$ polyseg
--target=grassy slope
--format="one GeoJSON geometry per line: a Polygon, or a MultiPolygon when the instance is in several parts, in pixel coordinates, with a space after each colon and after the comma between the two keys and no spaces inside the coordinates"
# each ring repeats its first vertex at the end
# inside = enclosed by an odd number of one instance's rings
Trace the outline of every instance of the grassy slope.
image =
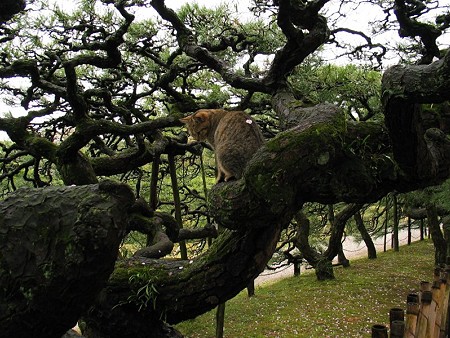
{"type": "MultiPolygon", "coordinates": [[[[406,297],[408,293],[418,290],[419,284],[422,280],[432,281],[434,265],[434,250],[430,239],[407,246],[402,246],[398,252],[379,253],[376,260],[360,259],[351,261],[351,267],[345,269],[341,267],[335,269],[336,280],[318,283],[313,273],[306,273],[298,277],[291,277],[272,284],[264,285],[256,288],[256,297],[248,298],[245,290],[227,303],[224,336],[230,338],[279,337],[283,338],[296,337],[339,337],[344,338],[371,337],[371,325],[376,324],[388,324],[389,310],[394,307],[406,308],[406,297]]],[[[215,336],[215,310],[194,319],[176,326],[186,337],[211,338],[215,336]]]]}

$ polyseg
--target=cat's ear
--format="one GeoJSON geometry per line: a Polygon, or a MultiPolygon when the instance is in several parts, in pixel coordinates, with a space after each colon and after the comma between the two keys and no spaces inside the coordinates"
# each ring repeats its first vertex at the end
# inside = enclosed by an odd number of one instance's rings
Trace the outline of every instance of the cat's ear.
{"type": "Polygon", "coordinates": [[[192,115],[193,120],[197,123],[201,123],[207,120],[210,114],[211,113],[205,110],[200,110],[198,111],[192,115]]]}
{"type": "Polygon", "coordinates": [[[192,117],[193,116],[189,116],[179,119],[179,121],[185,124],[187,124],[192,117]]]}
{"type": "Polygon", "coordinates": [[[198,123],[200,123],[206,120],[205,119],[203,116],[197,115],[195,116],[193,116],[194,121],[198,123]]]}

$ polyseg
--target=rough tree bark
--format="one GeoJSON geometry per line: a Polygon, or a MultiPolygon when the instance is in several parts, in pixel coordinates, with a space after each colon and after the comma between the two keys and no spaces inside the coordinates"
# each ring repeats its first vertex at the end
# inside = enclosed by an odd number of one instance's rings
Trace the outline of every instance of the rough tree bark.
{"type": "MultiPolygon", "coordinates": [[[[440,103],[450,99],[450,93],[448,89],[450,85],[450,54],[448,51],[444,58],[429,65],[407,66],[393,66],[385,72],[382,82],[382,102],[384,107],[385,119],[392,142],[394,157],[398,164],[409,181],[413,181],[419,183],[426,180],[429,184],[434,176],[437,180],[436,184],[442,182],[439,178],[443,172],[448,172],[448,159],[450,147],[450,142],[446,137],[448,127],[439,123],[440,119],[436,116],[432,117],[426,116],[422,110],[420,104],[425,103],[440,103]]],[[[409,187],[405,186],[401,191],[407,191],[409,187]]]]}
{"type": "Polygon", "coordinates": [[[107,279],[113,270],[121,240],[126,232],[128,221],[127,210],[134,202],[134,195],[127,186],[109,182],[105,182],[98,185],[89,185],[81,187],[50,187],[43,189],[21,189],[12,194],[0,204],[0,301],[0,332],[2,337],[60,337],[78,321],[81,312],[85,311],[95,297],[104,286],[107,279]]]}

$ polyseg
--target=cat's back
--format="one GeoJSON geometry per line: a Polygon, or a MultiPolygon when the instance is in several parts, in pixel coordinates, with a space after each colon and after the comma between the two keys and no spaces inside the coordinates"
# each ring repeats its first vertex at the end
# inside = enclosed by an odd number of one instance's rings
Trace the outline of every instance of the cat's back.
{"type": "Polygon", "coordinates": [[[258,149],[264,142],[263,136],[257,124],[249,115],[242,111],[229,111],[217,116],[221,119],[218,122],[214,137],[216,145],[221,145],[224,147],[243,147],[250,151],[258,149]]]}

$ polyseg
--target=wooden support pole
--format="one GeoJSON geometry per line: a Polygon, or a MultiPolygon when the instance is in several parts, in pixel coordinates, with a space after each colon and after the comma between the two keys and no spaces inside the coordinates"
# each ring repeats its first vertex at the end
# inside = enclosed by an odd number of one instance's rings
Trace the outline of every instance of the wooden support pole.
{"type": "Polygon", "coordinates": [[[301,259],[300,261],[296,260],[293,265],[294,265],[294,276],[300,276],[301,272],[301,259]]]}
{"type": "Polygon", "coordinates": [[[253,297],[255,294],[255,281],[253,278],[252,281],[248,284],[247,289],[248,298],[249,297],[253,297]]]}
{"type": "Polygon", "coordinates": [[[216,338],[223,338],[224,327],[225,315],[225,303],[222,303],[218,305],[216,313],[216,338]]]}
{"type": "Polygon", "coordinates": [[[410,245],[411,245],[412,239],[412,235],[411,226],[412,224],[411,219],[409,216],[407,219],[407,244],[410,245]]]}
{"type": "MultiPolygon", "coordinates": [[[[178,224],[180,229],[183,228],[182,218],[181,213],[181,203],[180,198],[177,178],[176,171],[175,156],[169,153],[168,158],[171,181],[173,195],[175,208],[175,218],[178,224]]],[[[184,240],[179,242],[181,259],[186,260],[188,259],[186,243],[184,240]]]]}

